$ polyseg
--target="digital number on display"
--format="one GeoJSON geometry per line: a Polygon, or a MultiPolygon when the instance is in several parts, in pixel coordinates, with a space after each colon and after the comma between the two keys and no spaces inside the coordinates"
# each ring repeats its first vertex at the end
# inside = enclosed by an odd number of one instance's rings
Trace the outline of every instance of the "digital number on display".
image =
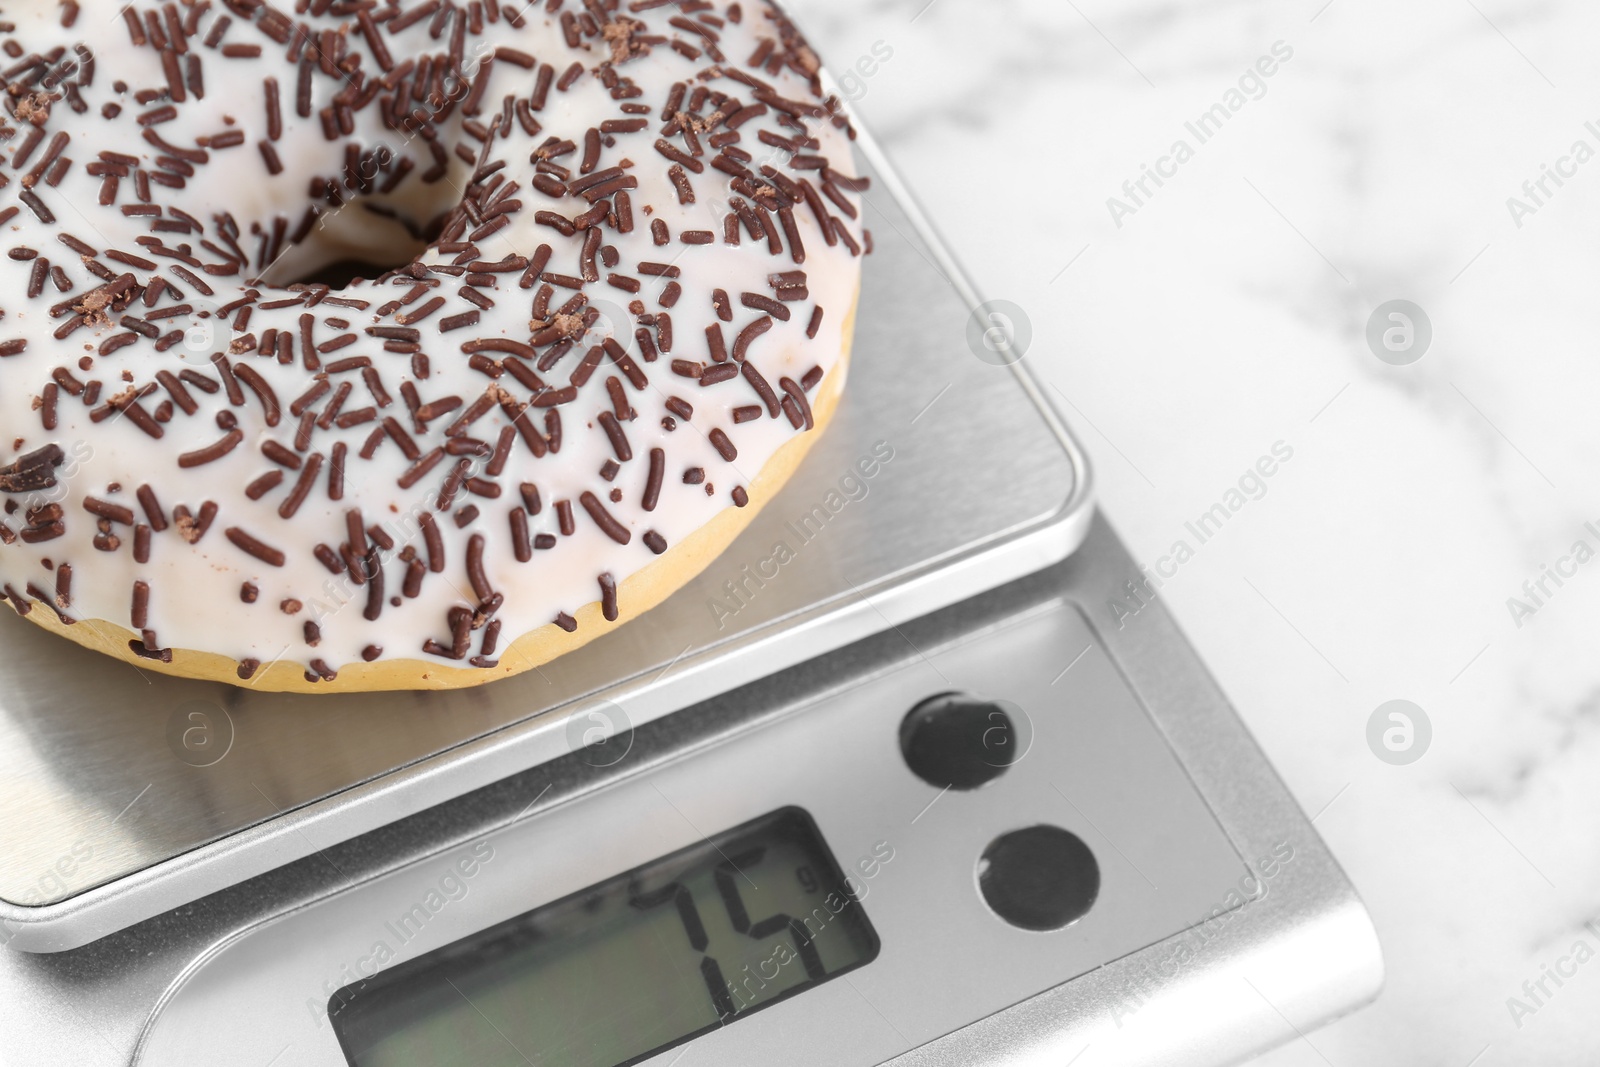
{"type": "Polygon", "coordinates": [[[352,1067],[514,1067],[625,1067],[731,1023],[871,961],[878,954],[879,938],[808,813],[786,807],[338,990],[329,1001],[329,1017],[352,1067]]]}

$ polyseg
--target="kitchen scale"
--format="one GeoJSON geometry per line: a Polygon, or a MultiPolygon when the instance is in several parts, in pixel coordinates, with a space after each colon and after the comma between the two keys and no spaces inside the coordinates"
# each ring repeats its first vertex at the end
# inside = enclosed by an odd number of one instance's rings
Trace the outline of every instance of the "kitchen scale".
{"type": "Polygon", "coordinates": [[[870,138],[860,140],[874,183],[865,200],[877,250],[866,262],[851,384],[835,421],[782,493],[704,574],[644,618],[538,670],[473,691],[304,698],[166,678],[84,652],[5,614],[0,620],[0,1063],[516,1067],[1225,1063],[1297,1037],[1376,994],[1383,972],[1374,930],[1356,894],[1158,600],[1119,620],[1139,569],[1091,503],[1086,461],[1025,366],[986,346],[978,299],[870,138]]]}

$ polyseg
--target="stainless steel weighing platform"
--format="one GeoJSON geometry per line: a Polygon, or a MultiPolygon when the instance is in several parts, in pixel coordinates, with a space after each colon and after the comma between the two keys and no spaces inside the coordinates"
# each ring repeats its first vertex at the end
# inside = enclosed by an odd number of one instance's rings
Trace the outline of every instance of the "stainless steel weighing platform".
{"type": "MultiPolygon", "coordinates": [[[[902,1064],[1230,1062],[1307,1030],[1374,995],[1383,974],[1375,937],[1359,899],[1158,602],[1117,628],[1105,606],[1138,570],[1090,502],[1086,462],[1026,369],[979,360],[967,340],[976,296],[869,138],[861,142],[876,182],[866,198],[877,250],[867,261],[850,387],[835,421],[790,484],[707,572],[643,619],[539,670],[467,693],[297,697],[163,678],[77,650],[8,615],[0,624],[0,993],[0,1063],[346,1064],[327,1016],[330,993],[367,972],[382,918],[406,913],[471,848],[496,856],[424,930],[394,946],[397,965],[769,812],[801,808],[844,869],[882,845],[897,857],[859,897],[880,942],[869,962],[632,1064],[902,1064]],[[1039,823],[1066,828],[1094,853],[1098,892],[1086,914],[1061,930],[1017,930],[984,902],[985,845],[1006,831],[1039,823]],[[900,754],[901,720],[923,699],[949,691],[981,694],[1008,707],[1023,756],[981,790],[940,790],[910,772],[900,754]],[[780,569],[763,566],[780,540],[795,551],[780,569]]],[[[520,1063],[569,1063],[510,1041],[520,1063]]]]}

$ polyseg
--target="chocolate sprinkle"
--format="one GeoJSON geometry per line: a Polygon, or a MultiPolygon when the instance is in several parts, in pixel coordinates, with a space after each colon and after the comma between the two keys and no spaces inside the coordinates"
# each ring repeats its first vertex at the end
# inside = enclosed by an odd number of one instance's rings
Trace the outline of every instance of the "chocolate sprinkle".
{"type": "Polygon", "coordinates": [[[725,461],[732,462],[738,455],[737,450],[724,431],[719,428],[714,428],[708,433],[708,438],[718,453],[725,461]]]}
{"type": "Polygon", "coordinates": [[[245,531],[237,527],[229,527],[224,532],[228,540],[243,551],[273,567],[282,567],[286,561],[284,553],[263,543],[245,531]]]}
{"type": "Polygon", "coordinates": [[[580,497],[580,503],[604,533],[619,544],[627,544],[631,539],[631,532],[610,514],[599,499],[591,491],[584,491],[580,497]]]}

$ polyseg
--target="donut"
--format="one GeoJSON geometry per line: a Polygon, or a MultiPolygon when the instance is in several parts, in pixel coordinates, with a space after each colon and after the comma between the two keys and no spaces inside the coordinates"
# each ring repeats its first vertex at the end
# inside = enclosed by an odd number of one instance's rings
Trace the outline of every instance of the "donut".
{"type": "Polygon", "coordinates": [[[649,611],[712,562],[786,482],[841,402],[868,233],[849,120],[806,41],[776,6],[687,0],[279,0],[204,0],[91,7],[68,0],[0,1],[5,105],[0,134],[0,594],[16,613],[66,638],[146,670],[273,691],[319,693],[469,687],[539,666],[649,611]]]}

